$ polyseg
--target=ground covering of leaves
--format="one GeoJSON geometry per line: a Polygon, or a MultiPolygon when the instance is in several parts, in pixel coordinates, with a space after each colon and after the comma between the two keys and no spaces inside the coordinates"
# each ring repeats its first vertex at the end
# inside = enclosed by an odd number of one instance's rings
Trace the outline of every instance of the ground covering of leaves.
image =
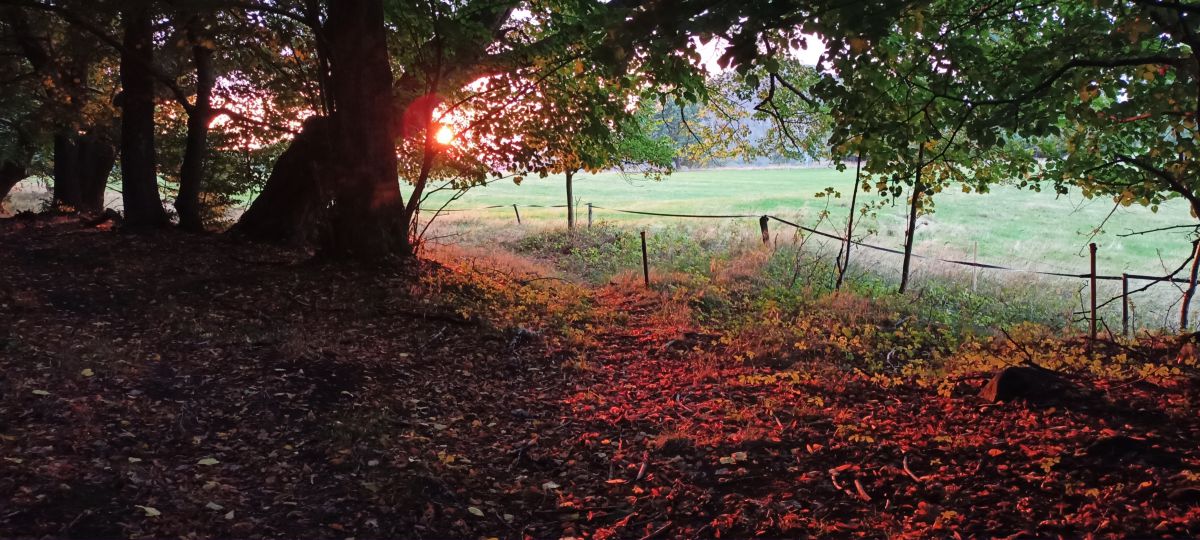
{"type": "Polygon", "coordinates": [[[0,537],[592,538],[797,537],[1195,536],[1200,533],[1200,423],[1195,416],[1200,387],[1185,377],[1116,381],[1086,376],[1073,379],[1085,392],[1053,404],[988,403],[975,396],[984,379],[965,376],[933,384],[907,376],[879,376],[810,357],[786,363],[748,359],[739,340],[698,326],[669,296],[616,285],[593,290],[426,261],[420,269],[311,262],[307,254],[175,233],[127,234],[82,226],[72,218],[26,218],[0,223],[0,537]]]}

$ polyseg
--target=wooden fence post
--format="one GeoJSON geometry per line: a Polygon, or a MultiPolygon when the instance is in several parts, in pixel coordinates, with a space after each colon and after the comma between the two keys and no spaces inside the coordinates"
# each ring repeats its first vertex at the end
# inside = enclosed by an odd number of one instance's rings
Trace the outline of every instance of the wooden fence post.
{"type": "Polygon", "coordinates": [[[1096,243],[1090,243],[1090,291],[1091,295],[1090,310],[1091,314],[1090,323],[1090,330],[1089,334],[1092,341],[1096,340],[1097,336],[1097,267],[1096,263],[1097,247],[1096,243]]]}
{"type": "Polygon", "coordinates": [[[1122,328],[1123,334],[1127,340],[1130,335],[1129,304],[1129,275],[1123,272],[1122,277],[1122,328]]]}
{"type": "Polygon", "coordinates": [[[648,257],[647,246],[646,233],[643,229],[640,234],[641,238],[641,245],[644,281],[646,287],[650,288],[650,280],[648,266],[648,257]]]}
{"type": "Polygon", "coordinates": [[[588,224],[588,228],[591,228],[593,223],[593,203],[587,203],[588,210],[587,214],[588,224]]]}
{"type": "Polygon", "coordinates": [[[512,206],[517,220],[519,226],[521,223],[521,219],[517,205],[518,204],[513,204],[512,206]]]}
{"type": "Polygon", "coordinates": [[[759,223],[761,231],[762,240],[764,244],[768,244],[770,239],[769,232],[768,221],[769,219],[767,215],[764,215],[759,218],[759,223]]]}

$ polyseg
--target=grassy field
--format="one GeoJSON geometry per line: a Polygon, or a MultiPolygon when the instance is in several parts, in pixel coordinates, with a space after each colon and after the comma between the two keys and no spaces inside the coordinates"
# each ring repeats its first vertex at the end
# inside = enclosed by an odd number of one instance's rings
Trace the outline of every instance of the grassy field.
{"type": "MultiPolygon", "coordinates": [[[[1077,194],[1059,196],[1002,186],[987,194],[944,192],[935,196],[936,211],[919,221],[915,252],[944,258],[971,258],[977,246],[979,261],[1019,268],[1074,272],[1087,272],[1087,243],[1094,240],[1099,246],[1100,273],[1112,274],[1129,273],[1162,274],[1164,263],[1174,269],[1187,255],[1191,246],[1184,232],[1174,231],[1121,238],[1118,234],[1192,222],[1185,203],[1173,201],[1154,213],[1143,207],[1120,208],[1104,223],[1114,205],[1108,199],[1085,199],[1077,194]],[[1103,227],[1092,240],[1091,235],[1103,223],[1103,227]]],[[[774,214],[810,226],[818,224],[826,210],[829,218],[819,228],[833,232],[844,226],[854,172],[820,168],[801,169],[720,169],[679,172],[660,182],[610,173],[577,176],[574,189],[578,201],[603,207],[678,214],[774,214]],[[840,199],[815,196],[829,186],[842,192],[840,199]]],[[[446,208],[470,209],[493,205],[562,205],[566,202],[562,177],[528,178],[518,186],[506,180],[470,191],[446,208]]],[[[856,230],[860,235],[874,230],[866,242],[894,248],[903,246],[906,206],[904,199],[882,201],[877,195],[860,196],[860,203],[885,203],[856,230]]],[[[511,208],[447,214],[449,220],[480,221],[494,226],[515,221],[511,208]]],[[[565,225],[565,209],[521,208],[521,214],[527,225],[565,225]]],[[[651,217],[596,210],[596,219],[633,224],[662,225],[679,219],[651,217]]],[[[443,194],[435,194],[422,206],[437,209],[447,198],[443,194]]],[[[742,219],[739,226],[756,233],[757,223],[752,219],[742,219]]],[[[586,223],[586,206],[580,207],[579,218],[586,223]]],[[[693,224],[713,223],[706,220],[684,220],[693,224]]]]}

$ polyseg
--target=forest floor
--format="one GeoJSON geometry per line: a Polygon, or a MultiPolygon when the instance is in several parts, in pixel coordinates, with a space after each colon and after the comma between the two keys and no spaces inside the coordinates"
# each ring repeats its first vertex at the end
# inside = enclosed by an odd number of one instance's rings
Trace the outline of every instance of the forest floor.
{"type": "Polygon", "coordinates": [[[570,288],[578,303],[567,309],[552,280],[477,273],[453,262],[366,266],[313,262],[305,253],[169,232],[141,236],[82,226],[74,218],[19,217],[0,224],[0,538],[217,537],[361,538],[651,538],[855,536],[876,537],[1118,536],[1191,537],[1200,534],[1200,384],[1183,378],[1172,384],[1075,377],[1082,391],[1053,404],[989,403],[976,396],[986,377],[965,377],[933,385],[839,368],[829,361],[778,366],[766,361],[733,361],[735,342],[695,322],[666,295],[618,284],[570,288]]]}

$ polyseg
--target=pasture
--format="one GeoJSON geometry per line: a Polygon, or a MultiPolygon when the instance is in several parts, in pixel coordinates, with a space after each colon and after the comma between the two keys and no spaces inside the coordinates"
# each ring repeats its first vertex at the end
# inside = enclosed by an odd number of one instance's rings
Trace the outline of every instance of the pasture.
{"type": "MultiPolygon", "coordinates": [[[[985,194],[947,190],[934,196],[935,209],[919,219],[914,254],[937,259],[971,260],[1023,270],[1075,273],[1088,272],[1088,242],[1098,243],[1098,272],[1103,275],[1135,274],[1163,275],[1175,269],[1187,258],[1191,247],[1186,228],[1136,235],[1130,233],[1193,222],[1185,202],[1172,200],[1155,212],[1143,206],[1118,207],[1108,198],[1087,199],[1076,191],[1058,196],[1048,187],[1041,192],[1000,185],[985,194]]],[[[597,206],[593,219],[620,227],[654,231],[681,230],[692,236],[754,242],[759,232],[756,218],[696,219],[638,215],[612,211],[622,209],[669,214],[769,214],[841,236],[849,207],[855,172],[823,168],[729,168],[677,172],[661,181],[614,173],[582,174],[575,178],[578,220],[586,227],[588,202],[597,206]],[[820,196],[831,187],[841,196],[820,196]]],[[[566,204],[563,177],[526,178],[518,185],[507,179],[470,190],[444,207],[451,211],[438,216],[426,237],[434,243],[486,244],[516,241],[523,237],[566,227],[565,208],[532,208],[566,204]],[[511,204],[518,203],[523,223],[518,227],[511,204]]],[[[1047,297],[1061,307],[1063,320],[1070,319],[1069,311],[1081,309],[1084,280],[991,270],[980,271],[914,258],[914,283],[954,278],[1004,287],[994,293],[1047,297]]],[[[865,243],[896,249],[903,248],[907,207],[905,197],[893,199],[860,192],[859,207],[869,209],[855,227],[855,237],[865,243]]],[[[1173,325],[1180,291],[1162,282],[1133,296],[1139,324],[1152,327],[1173,325]]],[[[898,280],[901,256],[855,247],[855,267],[893,281],[898,280]]],[[[830,262],[837,256],[837,243],[818,238],[806,244],[805,251],[830,262]]],[[[771,228],[775,243],[795,243],[795,230],[772,221],[771,228]]],[[[422,206],[429,210],[440,208],[450,197],[446,191],[431,195],[422,206]]],[[[1120,282],[1100,282],[1100,301],[1119,294],[1120,282]]],[[[1106,309],[1106,319],[1119,326],[1119,302],[1106,309]]]]}

